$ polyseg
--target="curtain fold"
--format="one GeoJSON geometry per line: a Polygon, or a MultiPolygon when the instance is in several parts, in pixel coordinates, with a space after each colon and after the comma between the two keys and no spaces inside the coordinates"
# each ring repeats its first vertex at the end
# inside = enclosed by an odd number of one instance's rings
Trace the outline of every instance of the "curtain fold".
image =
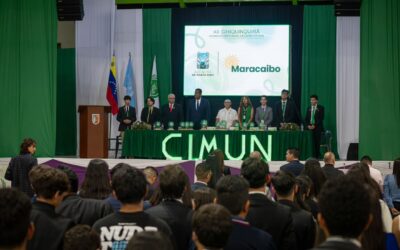
{"type": "Polygon", "coordinates": [[[361,7],[361,70],[360,93],[360,143],[359,147],[360,155],[368,154],[375,160],[392,160],[400,155],[400,82],[400,1],[396,0],[364,0],[361,7]]]}
{"type": "Polygon", "coordinates": [[[336,91],[337,96],[336,100],[337,114],[337,126],[338,152],[341,159],[346,159],[348,147],[350,143],[358,143],[359,139],[359,92],[360,70],[360,17],[337,17],[336,71],[336,86],[337,84],[336,91]]]}
{"type": "Polygon", "coordinates": [[[19,152],[19,145],[24,137],[33,137],[37,142],[37,156],[54,156],[55,152],[56,130],[56,99],[57,27],[56,2],[51,0],[41,0],[37,1],[25,0],[15,0],[11,1],[0,1],[0,55],[3,62],[0,72],[2,79],[0,86],[0,104],[2,108],[0,112],[2,119],[0,123],[0,156],[13,156],[19,152]]]}
{"type": "Polygon", "coordinates": [[[336,126],[336,18],[334,12],[334,6],[326,6],[304,6],[303,28],[302,73],[301,108],[301,113],[304,120],[307,108],[310,104],[310,94],[317,94],[319,98],[319,103],[325,107],[324,128],[333,132],[333,151],[337,152],[336,143],[337,139],[336,126]]]}

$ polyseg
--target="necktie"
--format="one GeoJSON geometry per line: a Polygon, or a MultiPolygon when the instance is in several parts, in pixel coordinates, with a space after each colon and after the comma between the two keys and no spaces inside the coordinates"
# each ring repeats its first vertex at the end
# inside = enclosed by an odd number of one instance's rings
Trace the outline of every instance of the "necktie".
{"type": "Polygon", "coordinates": [[[198,110],[199,105],[199,101],[197,99],[196,104],[196,110],[198,110]]]}
{"type": "Polygon", "coordinates": [[[152,114],[152,107],[150,107],[148,112],[147,119],[147,123],[149,123],[149,119],[151,114],[152,114]]]}
{"type": "Polygon", "coordinates": [[[284,120],[285,117],[286,103],[286,101],[284,102],[282,102],[282,114],[284,120]]]}
{"type": "Polygon", "coordinates": [[[127,117],[129,114],[128,111],[129,113],[129,108],[127,106],[126,108],[126,113],[127,117]]]}
{"type": "Polygon", "coordinates": [[[311,122],[310,120],[312,126],[313,125],[315,124],[315,110],[316,110],[314,106],[313,105],[311,112],[311,122]]]}
{"type": "Polygon", "coordinates": [[[172,104],[170,104],[169,107],[169,111],[172,112],[172,104]]]}

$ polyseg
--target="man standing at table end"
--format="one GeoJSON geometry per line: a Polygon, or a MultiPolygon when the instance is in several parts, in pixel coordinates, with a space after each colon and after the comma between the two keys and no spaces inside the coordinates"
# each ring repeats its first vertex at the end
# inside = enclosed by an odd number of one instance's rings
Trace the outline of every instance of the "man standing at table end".
{"type": "Polygon", "coordinates": [[[120,122],[119,129],[122,141],[123,141],[124,135],[124,131],[130,127],[136,120],[136,111],[134,107],[130,106],[131,101],[131,97],[127,95],[124,98],[125,105],[119,108],[119,110],[117,116],[117,121],[120,122]]]}
{"type": "Polygon", "coordinates": [[[161,118],[164,128],[164,129],[168,129],[168,124],[169,122],[173,122],[175,131],[178,127],[180,122],[183,121],[183,112],[181,107],[179,104],[175,103],[175,95],[171,93],[171,94],[168,95],[168,103],[162,106],[161,112],[162,120],[161,118]]]}
{"type": "Polygon", "coordinates": [[[312,95],[311,94],[310,99],[311,106],[308,107],[305,120],[305,127],[313,132],[313,139],[315,156],[318,160],[320,157],[320,147],[321,135],[324,130],[323,122],[324,118],[324,108],[323,106],[318,104],[318,96],[316,95],[312,95]]]}
{"type": "Polygon", "coordinates": [[[195,90],[195,94],[194,99],[189,100],[187,110],[187,114],[186,116],[188,121],[190,121],[194,123],[194,129],[199,129],[201,128],[201,124],[200,124],[202,120],[207,120],[208,123],[210,119],[210,105],[208,100],[204,98],[202,98],[202,91],[199,87],[195,90]]]}
{"type": "Polygon", "coordinates": [[[275,104],[274,111],[273,111],[275,122],[274,121],[275,126],[280,127],[285,123],[294,123],[299,124],[300,120],[300,118],[298,110],[296,105],[289,97],[289,91],[285,89],[281,91],[281,100],[275,104]]]}

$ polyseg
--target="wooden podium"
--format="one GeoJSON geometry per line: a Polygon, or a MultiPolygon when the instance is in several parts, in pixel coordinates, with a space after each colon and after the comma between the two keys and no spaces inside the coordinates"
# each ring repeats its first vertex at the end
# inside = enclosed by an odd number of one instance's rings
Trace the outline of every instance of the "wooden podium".
{"type": "Polygon", "coordinates": [[[80,115],[80,158],[108,158],[108,115],[111,111],[111,106],[98,106],[86,105],[84,106],[79,106],[78,111],[80,115]]]}

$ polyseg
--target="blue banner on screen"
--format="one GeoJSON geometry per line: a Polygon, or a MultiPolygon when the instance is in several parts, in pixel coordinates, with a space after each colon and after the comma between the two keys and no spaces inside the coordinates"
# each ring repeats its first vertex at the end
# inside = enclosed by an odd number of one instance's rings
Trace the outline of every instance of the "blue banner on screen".
{"type": "Polygon", "coordinates": [[[280,95],[282,89],[289,89],[290,74],[290,25],[225,25],[223,26],[185,26],[184,71],[184,95],[193,95],[196,88],[202,88],[203,95],[214,96],[257,96],[261,95],[274,96],[280,95]]]}

